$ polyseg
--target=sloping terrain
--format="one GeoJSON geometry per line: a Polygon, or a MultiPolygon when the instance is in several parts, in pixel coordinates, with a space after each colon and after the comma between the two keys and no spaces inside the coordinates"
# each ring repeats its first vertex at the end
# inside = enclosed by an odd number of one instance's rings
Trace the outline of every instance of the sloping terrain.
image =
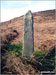
{"type": "MultiPolygon", "coordinates": [[[[2,72],[4,74],[19,74],[17,75],[22,74],[27,75],[27,74],[31,75],[29,74],[39,74],[40,73],[38,69],[39,68],[42,66],[38,64],[40,63],[36,63],[36,61],[32,60],[34,61],[28,61],[25,59],[23,58],[25,57],[16,57],[13,55],[12,55],[8,57],[6,63],[4,67],[3,65],[2,72]],[[37,64],[38,68],[36,66],[37,64]]],[[[3,60],[5,58],[4,56],[3,60]]]]}
{"type": "MultiPolygon", "coordinates": [[[[34,27],[33,25],[34,29],[34,50],[49,50],[55,46],[55,10],[47,10],[49,11],[45,11],[33,13],[34,23],[34,27]]],[[[1,24],[0,28],[1,26],[1,37],[2,43],[23,43],[23,39],[24,25],[24,16],[20,16],[22,17],[18,17],[13,19],[9,21],[0,23],[1,24]]]]}
{"type": "Polygon", "coordinates": [[[22,56],[22,46],[19,44],[23,43],[23,39],[24,27],[24,16],[18,17],[13,19],[9,21],[0,23],[1,25],[0,24],[1,31],[1,35],[0,33],[1,39],[1,46],[2,44],[1,49],[1,55],[2,53],[1,58],[1,68],[2,74],[18,74],[16,75],[21,74],[25,74],[23,75],[29,74],[27,75],[34,74],[39,74],[41,70],[42,71],[55,71],[55,10],[47,10],[49,11],[45,11],[33,13],[34,22],[33,26],[34,24],[33,28],[34,26],[34,50],[36,51],[35,54],[33,52],[33,58],[29,59],[31,60],[26,59],[23,57],[22,56]],[[47,51],[52,50],[49,52],[47,51]],[[38,51],[39,49],[39,53],[38,51]]]}
{"type": "MultiPolygon", "coordinates": [[[[6,54],[4,56],[2,56],[2,62],[1,62],[1,72],[2,74],[16,74],[19,75],[19,74],[24,74],[24,75],[27,75],[28,74],[28,75],[31,75],[32,74],[32,75],[35,75],[35,74],[40,74],[41,71],[53,71],[55,73],[55,49],[52,49],[52,51],[50,51],[49,53],[47,53],[43,51],[37,52],[34,53],[34,57],[29,59],[30,58],[22,57],[22,56],[15,56],[14,54],[12,54],[12,52],[11,52],[11,55],[10,52],[8,54],[6,54]]],[[[20,51],[18,55],[20,55],[20,51]]],[[[17,48],[16,46],[14,45],[17,48]]],[[[11,50],[12,51],[12,49],[11,50]]],[[[7,47],[7,46],[6,47],[7,47]]],[[[9,46],[10,47],[10,46],[9,46]]],[[[12,48],[12,47],[11,47],[12,48]]],[[[13,47],[14,48],[14,47],[13,47]]],[[[15,50],[15,49],[14,49],[15,50]]],[[[19,49],[20,50],[20,49],[19,49]]],[[[51,75],[51,74],[50,74],[51,75]]]]}

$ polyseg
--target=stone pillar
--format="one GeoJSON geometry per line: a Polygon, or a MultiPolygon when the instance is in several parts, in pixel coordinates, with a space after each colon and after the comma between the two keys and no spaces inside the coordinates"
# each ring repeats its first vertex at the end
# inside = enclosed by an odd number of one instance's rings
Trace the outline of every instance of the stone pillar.
{"type": "Polygon", "coordinates": [[[24,45],[23,54],[22,55],[26,57],[31,57],[34,50],[34,42],[33,29],[33,17],[31,11],[28,11],[24,17],[24,45]]]}

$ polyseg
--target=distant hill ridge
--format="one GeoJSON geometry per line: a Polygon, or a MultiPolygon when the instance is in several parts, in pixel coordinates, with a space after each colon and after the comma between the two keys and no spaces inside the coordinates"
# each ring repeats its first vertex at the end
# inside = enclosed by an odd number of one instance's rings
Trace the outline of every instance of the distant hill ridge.
{"type": "MultiPolygon", "coordinates": [[[[34,23],[34,49],[37,50],[49,50],[55,46],[55,10],[46,10],[48,11],[44,11],[33,13],[34,23]]],[[[18,17],[10,20],[9,21],[0,23],[1,24],[0,28],[1,26],[1,33],[2,43],[9,43],[7,42],[14,43],[23,43],[23,36],[24,22],[24,16],[20,16],[22,17],[18,17]]]]}

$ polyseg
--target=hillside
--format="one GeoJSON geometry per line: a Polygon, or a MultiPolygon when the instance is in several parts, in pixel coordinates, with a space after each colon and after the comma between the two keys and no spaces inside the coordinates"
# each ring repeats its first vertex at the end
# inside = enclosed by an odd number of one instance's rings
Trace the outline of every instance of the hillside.
{"type": "Polygon", "coordinates": [[[34,49],[35,51],[33,53],[33,57],[29,59],[28,59],[24,57],[22,57],[23,40],[24,24],[24,16],[18,17],[13,19],[9,21],[0,23],[1,32],[0,37],[1,35],[1,46],[2,44],[1,49],[1,73],[4,74],[22,74],[26,75],[27,73],[27,75],[34,74],[34,75],[36,74],[40,74],[42,70],[43,71],[53,71],[55,74],[56,69],[55,71],[55,56],[56,58],[55,53],[55,10],[47,10],[49,11],[45,11],[33,13],[34,22],[33,26],[34,24],[34,49]]]}
{"type": "MultiPolygon", "coordinates": [[[[34,23],[34,50],[49,50],[55,46],[55,10],[47,10],[49,11],[45,11],[33,13],[34,23]]],[[[20,16],[22,17],[18,17],[13,19],[9,21],[0,23],[1,24],[0,28],[1,26],[1,34],[0,35],[1,35],[2,43],[2,44],[5,43],[23,43],[23,39],[24,25],[24,16],[20,16]]]]}

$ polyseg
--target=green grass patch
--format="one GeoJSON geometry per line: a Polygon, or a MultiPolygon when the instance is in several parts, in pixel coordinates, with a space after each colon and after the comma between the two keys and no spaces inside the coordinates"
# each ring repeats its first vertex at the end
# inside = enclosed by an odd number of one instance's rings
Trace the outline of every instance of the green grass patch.
{"type": "Polygon", "coordinates": [[[6,55],[13,54],[16,56],[22,56],[22,44],[10,44],[12,45],[5,44],[4,46],[4,50],[5,49],[9,50],[5,53],[6,55]]]}
{"type": "Polygon", "coordinates": [[[37,61],[41,62],[43,66],[47,68],[47,70],[53,70],[55,67],[55,51],[53,50],[49,52],[45,51],[37,51],[33,54],[35,55],[34,59],[37,61]]]}
{"type": "Polygon", "coordinates": [[[35,58],[37,61],[41,61],[43,58],[44,57],[49,53],[46,51],[37,51],[35,52],[34,53],[35,58]]]}
{"type": "Polygon", "coordinates": [[[47,55],[48,52],[46,51],[36,51],[35,54],[35,56],[43,56],[47,55]]]}

